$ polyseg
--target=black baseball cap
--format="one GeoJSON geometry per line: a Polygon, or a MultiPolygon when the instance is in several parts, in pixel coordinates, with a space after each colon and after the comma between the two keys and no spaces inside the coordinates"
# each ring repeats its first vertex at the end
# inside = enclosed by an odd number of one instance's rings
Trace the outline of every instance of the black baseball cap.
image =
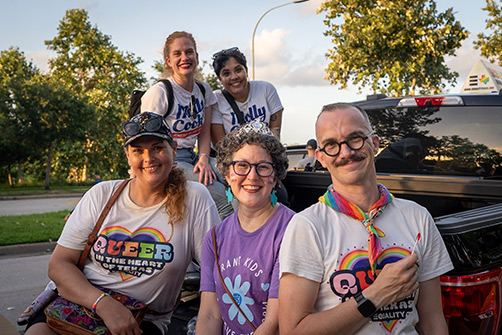
{"type": "Polygon", "coordinates": [[[163,117],[157,114],[149,112],[144,112],[132,117],[129,121],[123,122],[122,129],[125,139],[124,146],[126,146],[139,137],[148,135],[157,137],[173,142],[173,139],[171,131],[167,123],[163,117]]]}

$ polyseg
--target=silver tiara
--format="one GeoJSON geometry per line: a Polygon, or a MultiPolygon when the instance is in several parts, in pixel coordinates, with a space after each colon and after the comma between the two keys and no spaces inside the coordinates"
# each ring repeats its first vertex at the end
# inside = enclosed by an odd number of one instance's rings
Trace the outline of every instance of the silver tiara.
{"type": "Polygon", "coordinates": [[[255,120],[237,129],[237,133],[236,135],[240,137],[246,134],[253,133],[257,133],[268,136],[275,136],[267,125],[266,123],[255,120]]]}

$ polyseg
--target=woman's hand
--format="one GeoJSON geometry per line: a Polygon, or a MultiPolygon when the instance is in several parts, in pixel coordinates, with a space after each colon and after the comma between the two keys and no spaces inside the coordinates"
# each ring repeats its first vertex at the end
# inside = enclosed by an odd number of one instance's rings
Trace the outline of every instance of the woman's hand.
{"type": "Polygon", "coordinates": [[[96,306],[96,312],[103,320],[113,335],[136,335],[143,334],[131,311],[124,306],[117,300],[109,296],[105,296],[96,306]]]}
{"type": "Polygon", "coordinates": [[[213,179],[216,179],[216,175],[213,171],[209,162],[209,157],[205,154],[200,154],[199,159],[193,170],[194,174],[195,173],[199,172],[199,182],[202,183],[207,186],[209,184],[207,183],[212,184],[213,179]]]}

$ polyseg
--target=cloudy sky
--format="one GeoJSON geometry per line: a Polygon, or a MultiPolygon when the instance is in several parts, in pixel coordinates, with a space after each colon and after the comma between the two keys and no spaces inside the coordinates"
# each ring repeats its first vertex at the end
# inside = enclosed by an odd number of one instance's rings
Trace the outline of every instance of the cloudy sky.
{"type": "MultiPolygon", "coordinates": [[[[110,36],[113,44],[121,50],[131,52],[143,59],[142,69],[149,78],[156,73],[151,68],[155,60],[160,60],[165,37],[175,30],[184,30],[192,33],[197,40],[200,61],[209,61],[214,52],[237,45],[246,55],[251,76],[251,45],[253,29],[261,16],[270,8],[289,2],[277,0],[213,0],[158,1],[148,0],[0,0],[0,51],[16,46],[41,69],[47,70],[47,59],[53,57],[43,42],[57,36],[57,28],[67,9],[82,8],[88,11],[91,23],[103,33],[110,36]]],[[[323,22],[324,14],[315,14],[323,0],[311,0],[300,4],[293,4],[273,10],[264,16],[257,29],[255,40],[255,76],[257,80],[266,80],[275,84],[285,108],[283,120],[282,141],[288,144],[303,143],[314,136],[314,124],[316,115],[324,104],[340,101],[353,101],[365,99],[368,90],[358,94],[357,88],[340,90],[323,79],[328,62],[324,55],[331,45],[329,38],[324,36],[325,26],[323,22]]],[[[450,93],[459,92],[468,73],[480,57],[478,51],[473,49],[472,44],[477,34],[485,28],[486,12],[481,10],[485,5],[485,0],[436,0],[439,12],[453,6],[456,17],[471,34],[455,57],[447,58],[448,65],[460,74],[456,87],[449,88],[450,93]]]]}

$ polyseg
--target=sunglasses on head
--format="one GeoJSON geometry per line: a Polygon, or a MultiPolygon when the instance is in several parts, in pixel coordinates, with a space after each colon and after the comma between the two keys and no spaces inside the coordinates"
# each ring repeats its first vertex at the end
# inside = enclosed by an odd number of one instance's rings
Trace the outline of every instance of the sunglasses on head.
{"type": "Polygon", "coordinates": [[[143,120],[133,121],[127,121],[122,124],[122,128],[124,133],[129,137],[135,136],[143,131],[148,132],[156,132],[160,130],[162,126],[162,119],[159,115],[159,117],[155,117],[144,121],[143,120]]]}
{"type": "Polygon", "coordinates": [[[231,48],[225,49],[220,51],[213,54],[212,59],[214,60],[218,57],[225,54],[237,51],[239,51],[238,47],[233,47],[231,48]]]}

